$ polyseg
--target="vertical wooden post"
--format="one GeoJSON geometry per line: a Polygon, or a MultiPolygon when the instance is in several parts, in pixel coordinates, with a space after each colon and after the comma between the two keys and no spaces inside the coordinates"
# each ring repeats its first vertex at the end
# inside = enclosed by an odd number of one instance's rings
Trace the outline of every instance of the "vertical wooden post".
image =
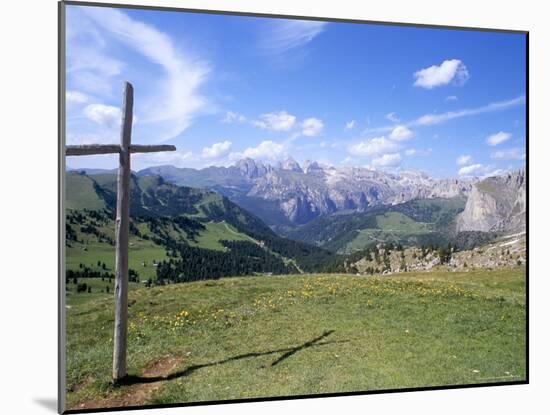
{"type": "Polygon", "coordinates": [[[133,86],[125,81],[123,104],[121,135],[121,146],[119,156],[120,163],[118,173],[117,195],[115,236],[116,242],[115,275],[115,286],[114,290],[115,302],[115,308],[113,364],[113,371],[112,376],[115,383],[123,379],[127,374],[126,358],[127,340],[128,318],[128,253],[129,225],[130,167],[130,149],[133,112],[133,86]]]}

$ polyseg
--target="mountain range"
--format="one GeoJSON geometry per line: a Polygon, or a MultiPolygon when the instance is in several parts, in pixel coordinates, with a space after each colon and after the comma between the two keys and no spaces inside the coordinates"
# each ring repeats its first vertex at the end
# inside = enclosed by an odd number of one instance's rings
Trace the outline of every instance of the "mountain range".
{"type": "Polygon", "coordinates": [[[380,205],[392,205],[415,199],[448,198],[468,195],[474,181],[470,179],[435,179],[422,172],[414,171],[407,171],[397,174],[360,167],[338,167],[328,166],[315,162],[307,162],[302,166],[290,158],[273,166],[248,158],[239,161],[234,165],[227,167],[208,167],[203,169],[179,168],[172,166],[163,166],[151,167],[137,172],[137,176],[159,175],[174,184],[211,189],[228,197],[237,204],[255,214],[272,227],[303,225],[318,217],[341,212],[364,212],[367,208],[380,205]]]}
{"type": "MultiPolygon", "coordinates": [[[[334,168],[313,162],[301,166],[291,158],[274,166],[246,159],[228,167],[211,167],[199,170],[163,166],[132,172],[130,189],[131,241],[135,274],[147,278],[177,282],[234,275],[248,275],[256,273],[357,272],[356,264],[368,250],[394,246],[420,249],[453,246],[455,250],[470,250],[509,235],[523,234],[526,227],[526,175],[523,169],[481,179],[434,179],[421,172],[390,173],[355,167],[334,168]],[[157,261],[155,270],[145,265],[152,259],[157,261]]],[[[92,259],[112,250],[116,193],[116,175],[114,171],[80,169],[66,173],[67,241],[68,269],[73,277],[91,275],[107,277],[110,264],[99,270],[92,259]]]]}
{"type": "MultiPolygon", "coordinates": [[[[455,178],[437,179],[417,170],[393,173],[361,167],[334,167],[315,162],[306,162],[302,166],[290,157],[274,166],[247,158],[227,167],[210,167],[198,169],[163,166],[152,167],[135,172],[133,178],[139,182],[152,177],[162,178],[163,184],[220,195],[245,212],[249,212],[266,228],[281,236],[319,246],[338,253],[347,253],[362,249],[369,244],[388,241],[410,245],[433,244],[438,245],[453,240],[465,240],[468,247],[480,238],[485,241],[488,237],[478,233],[504,233],[526,230],[526,178],[524,169],[485,178],[455,178]]],[[[113,171],[83,170],[91,178],[113,175],[113,171]]]]}

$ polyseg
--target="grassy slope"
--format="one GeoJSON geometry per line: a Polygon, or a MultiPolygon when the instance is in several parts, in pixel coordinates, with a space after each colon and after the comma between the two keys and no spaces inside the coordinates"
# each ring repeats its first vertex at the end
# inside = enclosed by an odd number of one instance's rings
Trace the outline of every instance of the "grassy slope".
{"type": "MultiPolygon", "coordinates": [[[[66,248],[66,266],[68,270],[78,270],[80,263],[98,270],[97,261],[105,262],[108,271],[114,273],[114,262],[115,256],[114,247],[108,243],[100,242],[93,236],[83,234],[75,226],[78,240],[85,240],[86,244],[71,242],[71,247],[66,248]]],[[[167,259],[165,248],[158,245],[149,240],[130,236],[129,267],[137,271],[141,281],[151,278],[156,279],[156,270],[152,265],[154,259],[158,262],[167,259]],[[146,266],[142,266],[145,261],[146,266]]],[[[206,224],[206,230],[201,231],[196,241],[188,240],[190,245],[207,249],[226,250],[218,241],[223,240],[242,240],[251,241],[250,237],[237,231],[231,226],[223,222],[217,223],[211,222],[206,224]]],[[[110,237],[114,237],[114,222],[98,228],[110,237]]],[[[142,223],[139,230],[147,234],[152,235],[142,223]]],[[[186,239],[185,234],[181,233],[176,236],[186,239]]]]}
{"type": "MultiPolygon", "coordinates": [[[[130,295],[129,369],[131,374],[140,374],[165,355],[178,357],[174,378],[162,382],[146,400],[150,403],[163,403],[367,390],[438,385],[481,383],[525,379],[525,269],[521,267],[507,270],[460,273],[412,273],[380,278],[328,275],[272,277],[243,277],[133,290],[130,295]]],[[[78,294],[68,298],[67,329],[67,385],[78,385],[77,391],[68,393],[69,407],[80,402],[130,394],[132,385],[113,389],[109,384],[111,358],[112,296],[80,294],[80,298],[90,296],[88,301],[78,300],[78,294]]]]}
{"type": "MultiPolygon", "coordinates": [[[[78,270],[80,263],[98,270],[97,261],[105,262],[108,272],[114,273],[115,250],[113,246],[107,243],[91,242],[85,245],[76,243],[72,243],[70,248],[66,248],[66,266],[67,270],[78,270]]],[[[129,251],[129,268],[136,270],[139,274],[140,280],[144,281],[149,278],[156,279],[156,272],[153,266],[153,260],[160,261],[167,259],[166,250],[150,241],[146,241],[132,236],[130,240],[131,245],[129,251]],[[146,266],[142,266],[145,261],[146,266]]]]}
{"type": "Polygon", "coordinates": [[[71,209],[104,209],[106,205],[105,201],[98,196],[94,188],[94,181],[87,176],[74,173],[66,175],[66,193],[70,195],[66,201],[66,208],[71,209]]]}
{"type": "Polygon", "coordinates": [[[363,249],[374,242],[399,241],[407,241],[417,235],[429,234],[434,231],[432,224],[415,221],[402,213],[398,212],[389,212],[375,216],[377,228],[360,229],[354,238],[340,249],[340,253],[348,253],[363,249]]]}
{"type": "Polygon", "coordinates": [[[190,241],[190,245],[208,249],[219,250],[223,250],[227,249],[218,241],[223,240],[248,241],[252,242],[255,240],[244,234],[239,232],[232,226],[224,222],[210,222],[205,225],[207,229],[203,232],[201,232],[196,242],[190,241]]]}
{"type": "Polygon", "coordinates": [[[340,253],[348,253],[363,249],[372,244],[382,242],[388,242],[401,243],[405,245],[436,244],[447,242],[447,234],[454,228],[453,223],[457,215],[464,209],[465,198],[459,197],[445,199],[441,198],[425,199],[417,199],[395,205],[376,206],[368,208],[366,212],[341,212],[331,215],[318,217],[306,225],[294,229],[280,228],[288,237],[318,245],[326,249],[340,253]]]}

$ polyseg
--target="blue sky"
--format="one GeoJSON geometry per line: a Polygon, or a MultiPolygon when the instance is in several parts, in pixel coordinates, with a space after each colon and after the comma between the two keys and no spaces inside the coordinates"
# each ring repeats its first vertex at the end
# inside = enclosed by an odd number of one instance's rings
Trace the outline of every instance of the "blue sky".
{"type": "MultiPolygon", "coordinates": [[[[516,34],[309,21],[80,6],[67,6],[67,144],[118,143],[122,84],[128,79],[135,87],[135,116],[132,141],[137,144],[162,143],[177,145],[178,152],[133,155],[132,169],[164,164],[198,168],[210,165],[229,165],[246,156],[272,163],[291,156],[299,162],[314,160],[336,166],[353,165],[393,171],[422,170],[436,177],[485,175],[525,164],[525,35],[516,34]]],[[[69,157],[68,167],[116,167],[117,156],[69,157]]]]}

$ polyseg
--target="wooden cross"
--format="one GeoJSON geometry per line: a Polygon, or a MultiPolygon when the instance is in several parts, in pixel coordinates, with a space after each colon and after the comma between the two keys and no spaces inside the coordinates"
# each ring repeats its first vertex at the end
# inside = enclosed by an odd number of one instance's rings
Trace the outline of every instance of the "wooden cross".
{"type": "Polygon", "coordinates": [[[133,86],[128,82],[124,82],[122,124],[121,128],[120,145],[103,145],[99,144],[79,145],[66,145],[66,156],[75,156],[118,153],[119,157],[115,230],[116,249],[115,266],[115,286],[114,290],[115,302],[114,342],[113,359],[113,369],[112,376],[115,383],[123,379],[127,374],[126,359],[128,316],[128,254],[129,224],[129,193],[131,171],[130,166],[130,153],[145,153],[165,151],[175,151],[177,147],[170,145],[131,145],[131,135],[133,116],[133,86]]]}

